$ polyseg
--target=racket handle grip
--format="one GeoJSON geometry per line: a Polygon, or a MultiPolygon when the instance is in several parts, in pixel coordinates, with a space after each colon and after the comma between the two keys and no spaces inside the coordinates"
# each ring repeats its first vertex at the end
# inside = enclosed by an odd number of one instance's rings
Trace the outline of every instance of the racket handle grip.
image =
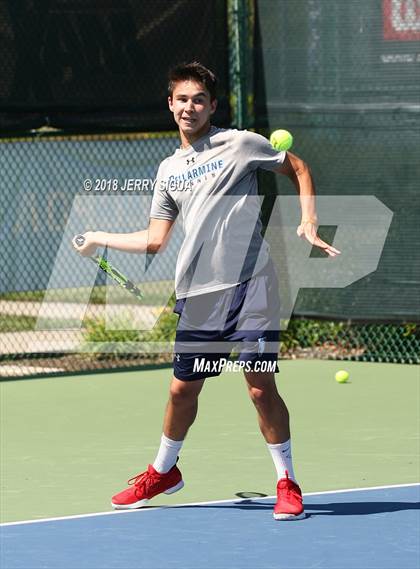
{"type": "Polygon", "coordinates": [[[76,244],[76,245],[81,246],[85,243],[85,237],[81,234],[79,234],[75,236],[74,240],[76,244]]]}

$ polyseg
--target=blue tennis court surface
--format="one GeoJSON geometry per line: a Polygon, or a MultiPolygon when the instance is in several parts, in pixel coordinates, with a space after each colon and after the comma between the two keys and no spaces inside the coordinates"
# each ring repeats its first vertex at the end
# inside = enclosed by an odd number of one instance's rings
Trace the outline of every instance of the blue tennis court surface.
{"type": "Polygon", "coordinates": [[[403,486],[305,495],[305,504],[308,517],[304,520],[292,522],[276,522],[272,517],[273,497],[162,508],[153,508],[132,512],[6,525],[1,526],[1,569],[19,568],[32,569],[44,568],[83,569],[127,568],[146,569],[180,568],[185,569],[245,569],[346,568],[417,569],[420,565],[420,484],[403,486]]]}

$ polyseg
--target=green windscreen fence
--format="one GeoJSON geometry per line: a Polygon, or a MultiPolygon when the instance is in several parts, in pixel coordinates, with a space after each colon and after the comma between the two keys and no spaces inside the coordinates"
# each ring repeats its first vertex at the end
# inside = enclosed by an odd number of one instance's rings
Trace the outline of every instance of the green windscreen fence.
{"type": "MultiPolygon", "coordinates": [[[[396,0],[351,0],[344,2],[325,0],[260,0],[257,4],[256,25],[255,82],[256,88],[255,125],[263,134],[280,127],[289,130],[294,134],[293,152],[305,159],[311,167],[319,196],[344,197],[342,208],[347,208],[351,196],[355,202],[364,196],[373,196],[389,210],[392,220],[374,271],[346,287],[301,290],[295,306],[295,315],[389,322],[420,321],[420,253],[418,228],[420,216],[420,8],[419,2],[396,0]]],[[[376,225],[382,221],[373,211],[370,224],[354,219],[356,229],[344,245],[343,254],[352,253],[363,243],[369,243],[376,225]]],[[[287,193],[293,190],[288,182],[264,176],[264,184],[266,193],[287,193]]],[[[324,224],[320,207],[321,232],[330,240],[334,235],[331,219],[324,224]]],[[[338,200],[337,220],[340,216],[340,204],[338,200]]]]}
{"type": "Polygon", "coordinates": [[[0,130],[18,133],[46,125],[69,132],[139,130],[155,131],[173,129],[173,123],[167,111],[166,77],[168,69],[176,63],[197,59],[215,70],[220,78],[220,101],[217,118],[223,123],[229,122],[229,102],[227,44],[227,18],[224,0],[201,3],[198,10],[197,0],[143,0],[137,3],[130,0],[38,0],[0,0],[0,22],[1,68],[0,81],[0,130]]]}

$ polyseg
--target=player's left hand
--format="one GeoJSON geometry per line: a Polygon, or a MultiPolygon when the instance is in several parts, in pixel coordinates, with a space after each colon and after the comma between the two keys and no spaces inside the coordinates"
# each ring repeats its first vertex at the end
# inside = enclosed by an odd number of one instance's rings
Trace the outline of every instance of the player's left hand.
{"type": "Polygon", "coordinates": [[[299,225],[297,229],[297,235],[302,238],[304,238],[311,244],[320,248],[326,252],[329,256],[334,257],[340,254],[341,252],[324,241],[318,236],[317,231],[317,227],[315,223],[309,222],[308,221],[299,225]]]}

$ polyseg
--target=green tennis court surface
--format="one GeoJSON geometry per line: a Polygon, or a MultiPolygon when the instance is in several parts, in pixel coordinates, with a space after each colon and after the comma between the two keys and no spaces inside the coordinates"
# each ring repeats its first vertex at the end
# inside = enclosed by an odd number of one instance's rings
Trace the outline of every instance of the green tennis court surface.
{"type": "MultiPolygon", "coordinates": [[[[125,487],[128,478],[143,470],[154,459],[160,439],[163,415],[171,372],[167,369],[1,382],[2,477],[1,522],[63,516],[109,510],[110,496],[125,487]]],[[[404,365],[318,361],[280,361],[279,387],[290,409],[293,432],[293,445],[296,473],[304,492],[367,487],[417,482],[419,478],[419,367],[404,365]],[[342,385],[335,382],[334,373],[343,367],[351,373],[350,383],[342,385]]],[[[182,450],[180,465],[186,485],[180,493],[155,499],[152,505],[231,499],[239,492],[257,492],[271,496],[275,490],[275,475],[271,459],[258,429],[254,408],[249,400],[242,375],[231,373],[208,381],[201,395],[199,415],[182,450]]]]}

